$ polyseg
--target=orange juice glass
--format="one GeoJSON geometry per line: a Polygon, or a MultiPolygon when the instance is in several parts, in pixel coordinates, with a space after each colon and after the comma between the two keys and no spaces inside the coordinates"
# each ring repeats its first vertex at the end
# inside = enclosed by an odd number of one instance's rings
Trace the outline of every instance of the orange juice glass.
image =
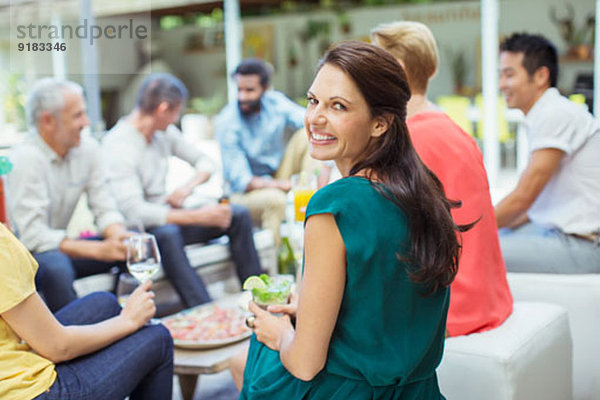
{"type": "Polygon", "coordinates": [[[311,197],[316,191],[317,184],[315,175],[305,172],[301,172],[300,174],[292,176],[292,189],[294,196],[294,200],[295,220],[300,222],[304,221],[307,206],[311,197]]]}
{"type": "Polygon", "coordinates": [[[304,221],[307,206],[310,199],[315,192],[315,190],[307,189],[300,189],[294,191],[294,202],[295,216],[295,220],[300,222],[304,221]]]}

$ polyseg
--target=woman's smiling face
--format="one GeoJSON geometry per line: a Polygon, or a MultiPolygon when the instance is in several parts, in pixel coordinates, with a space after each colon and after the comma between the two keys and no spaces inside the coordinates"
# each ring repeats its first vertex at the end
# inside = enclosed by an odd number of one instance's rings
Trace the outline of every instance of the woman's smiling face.
{"type": "Polygon", "coordinates": [[[305,116],[305,124],[311,145],[311,157],[320,160],[334,160],[343,176],[347,176],[350,170],[355,164],[366,156],[365,151],[371,139],[385,133],[387,125],[382,118],[372,118],[368,105],[354,81],[342,69],[330,64],[325,64],[318,72],[307,94],[308,104],[305,116]]]}

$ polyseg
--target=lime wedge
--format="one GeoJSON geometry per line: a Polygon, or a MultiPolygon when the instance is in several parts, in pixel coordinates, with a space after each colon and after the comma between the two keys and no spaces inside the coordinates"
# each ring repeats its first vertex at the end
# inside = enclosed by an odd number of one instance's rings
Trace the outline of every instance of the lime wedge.
{"type": "Polygon", "coordinates": [[[260,277],[256,276],[249,276],[245,281],[242,288],[243,290],[262,289],[266,289],[266,286],[267,287],[265,283],[260,277]]]}

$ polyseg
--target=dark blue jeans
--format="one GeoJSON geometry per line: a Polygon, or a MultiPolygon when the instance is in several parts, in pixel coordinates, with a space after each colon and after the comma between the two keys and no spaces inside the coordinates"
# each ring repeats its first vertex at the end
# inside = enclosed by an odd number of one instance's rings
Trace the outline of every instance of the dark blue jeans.
{"type": "MultiPolygon", "coordinates": [[[[142,399],[150,400],[157,399],[170,399],[172,395],[173,369],[173,342],[167,329],[162,325],[150,325],[94,353],[65,362],[56,365],[57,379],[49,390],[35,398],[41,400],[109,400],[123,399],[129,395],[131,400],[142,399]]],[[[57,312],[55,317],[64,325],[83,325],[96,323],[117,315],[122,311],[114,295],[104,292],[96,292],[71,303],[57,312]]]]}
{"type": "MultiPolygon", "coordinates": [[[[75,259],[70,257],[58,250],[52,250],[45,252],[32,254],[40,266],[35,278],[36,288],[43,296],[48,307],[53,313],[65,306],[77,298],[73,285],[75,279],[96,274],[109,272],[112,267],[117,266],[123,271],[125,270],[125,262],[105,262],[87,259],[75,259]]],[[[90,240],[97,240],[100,238],[93,238],[90,240]]]]}
{"type": "Polygon", "coordinates": [[[248,210],[242,206],[232,205],[232,222],[229,228],[225,229],[196,226],[179,226],[170,224],[150,229],[149,232],[155,235],[161,254],[163,270],[179,295],[185,307],[190,307],[210,301],[210,297],[203,282],[191,266],[184,250],[185,245],[195,243],[203,243],[224,235],[228,235],[230,249],[239,279],[242,283],[248,276],[262,273],[259,259],[254,245],[251,219],[248,210]]]}

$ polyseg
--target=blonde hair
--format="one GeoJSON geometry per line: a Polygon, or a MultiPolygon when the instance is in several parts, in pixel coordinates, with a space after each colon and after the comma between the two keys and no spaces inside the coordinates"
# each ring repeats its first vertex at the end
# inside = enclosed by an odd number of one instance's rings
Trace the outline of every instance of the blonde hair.
{"type": "Polygon", "coordinates": [[[389,52],[403,64],[406,73],[412,93],[425,94],[429,81],[436,73],[439,61],[438,51],[435,39],[428,27],[421,23],[410,21],[399,21],[390,23],[381,24],[371,30],[371,39],[373,43],[389,52]]]}

